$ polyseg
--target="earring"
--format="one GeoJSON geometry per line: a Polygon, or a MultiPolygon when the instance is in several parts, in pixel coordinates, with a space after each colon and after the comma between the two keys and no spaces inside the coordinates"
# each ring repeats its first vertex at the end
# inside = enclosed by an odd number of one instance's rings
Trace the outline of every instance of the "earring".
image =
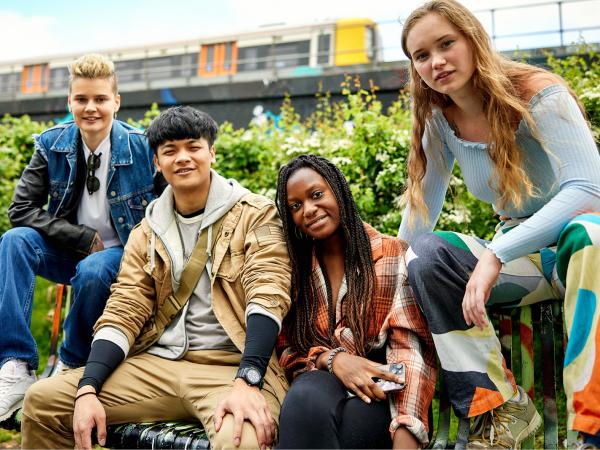
{"type": "Polygon", "coordinates": [[[113,119],[117,119],[117,110],[115,110],[113,115],[113,119]]]}

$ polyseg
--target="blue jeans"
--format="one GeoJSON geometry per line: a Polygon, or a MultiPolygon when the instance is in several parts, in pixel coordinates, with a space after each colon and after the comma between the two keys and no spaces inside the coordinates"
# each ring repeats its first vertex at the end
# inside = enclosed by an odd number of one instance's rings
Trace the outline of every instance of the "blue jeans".
{"type": "Polygon", "coordinates": [[[34,229],[26,227],[18,227],[10,230],[0,237],[0,330],[0,366],[7,360],[17,358],[28,362],[32,369],[37,369],[38,363],[37,345],[30,331],[35,279],[39,275],[54,282],[72,285],[72,305],[64,326],[64,339],[59,352],[60,359],[70,367],[78,367],[86,364],[91,344],[93,326],[103,310],[110,293],[110,287],[116,277],[123,251],[123,246],[112,247],[92,254],[82,259],[78,259],[70,252],[48,241],[34,229]]]}

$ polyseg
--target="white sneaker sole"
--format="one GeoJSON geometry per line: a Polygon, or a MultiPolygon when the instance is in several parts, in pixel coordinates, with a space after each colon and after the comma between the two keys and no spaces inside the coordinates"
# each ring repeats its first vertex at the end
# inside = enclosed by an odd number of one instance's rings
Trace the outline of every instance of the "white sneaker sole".
{"type": "Polygon", "coordinates": [[[542,424],[542,419],[539,413],[536,410],[536,413],[529,424],[520,434],[516,439],[515,445],[515,449],[517,450],[521,449],[521,443],[525,440],[531,436],[535,434],[542,424]]]}
{"type": "Polygon", "coordinates": [[[12,406],[7,413],[1,416],[0,417],[0,422],[2,422],[10,418],[17,410],[21,408],[23,404],[24,398],[22,398],[22,399],[12,406]]]}

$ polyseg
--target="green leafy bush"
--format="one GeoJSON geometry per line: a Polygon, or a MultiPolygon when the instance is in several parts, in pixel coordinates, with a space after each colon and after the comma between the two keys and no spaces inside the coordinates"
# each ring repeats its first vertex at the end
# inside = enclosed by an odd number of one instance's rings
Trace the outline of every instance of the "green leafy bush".
{"type": "Polygon", "coordinates": [[[20,118],[16,118],[6,115],[0,121],[0,234],[5,232],[10,226],[7,214],[8,208],[12,199],[14,189],[23,169],[29,161],[33,153],[33,141],[32,134],[39,133],[51,124],[40,123],[33,121],[26,115],[20,118]]]}
{"type": "MultiPolygon", "coordinates": [[[[401,218],[399,200],[405,184],[405,167],[409,151],[411,119],[407,108],[408,98],[403,92],[386,112],[377,97],[375,85],[365,90],[359,80],[347,78],[342,86],[343,102],[333,103],[327,93],[317,92],[317,106],[315,112],[303,121],[296,112],[290,99],[284,100],[279,120],[267,119],[250,124],[247,128],[236,129],[229,123],[223,124],[216,144],[217,169],[226,176],[234,178],[250,189],[274,198],[277,176],[280,166],[293,157],[305,153],[313,153],[326,157],[339,166],[347,178],[363,219],[382,231],[391,234],[396,234],[401,218]]],[[[468,193],[459,178],[455,176],[439,224],[446,229],[488,236],[493,228],[493,214],[490,207],[481,203],[468,193]]]]}
{"type": "MultiPolygon", "coordinates": [[[[314,114],[302,120],[287,97],[283,103],[279,117],[265,117],[260,120],[255,120],[246,127],[237,129],[230,123],[222,124],[217,142],[216,167],[223,175],[236,179],[249,189],[274,198],[277,176],[280,166],[295,156],[304,153],[315,153],[329,158],[345,173],[363,218],[381,231],[395,235],[401,219],[399,200],[405,184],[405,171],[410,142],[411,119],[408,109],[409,100],[406,94],[400,93],[398,100],[385,111],[377,96],[376,86],[363,87],[359,79],[347,78],[342,87],[343,101],[333,103],[327,93],[317,92],[317,107],[314,114]]],[[[50,125],[31,121],[26,115],[20,118],[5,116],[0,123],[0,234],[10,228],[6,212],[16,183],[33,151],[32,133],[38,133],[50,125]]],[[[459,168],[455,167],[444,207],[438,223],[438,228],[490,238],[496,221],[490,206],[479,201],[470,194],[462,182],[459,168]]],[[[548,58],[548,63],[553,71],[565,78],[577,94],[585,107],[597,139],[600,135],[600,59],[593,49],[585,47],[581,53],[564,59],[548,58]]],[[[160,112],[155,103],[140,121],[128,120],[133,125],[144,129],[160,112]]]]}
{"type": "Polygon", "coordinates": [[[575,92],[585,109],[593,131],[597,143],[600,138],[600,56],[597,52],[597,48],[589,45],[582,44],[578,47],[578,51],[575,54],[563,59],[559,59],[549,54],[548,57],[548,65],[553,72],[563,77],[575,92]]]}

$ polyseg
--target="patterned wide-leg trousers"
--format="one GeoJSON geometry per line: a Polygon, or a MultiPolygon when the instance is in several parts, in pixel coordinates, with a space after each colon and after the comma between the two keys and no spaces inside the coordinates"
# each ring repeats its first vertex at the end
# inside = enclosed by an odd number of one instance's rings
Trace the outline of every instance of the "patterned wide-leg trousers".
{"type": "MultiPolygon", "coordinates": [[[[573,219],[562,231],[557,245],[509,262],[503,265],[499,278],[492,290],[487,304],[511,308],[551,299],[564,299],[565,321],[568,337],[563,376],[569,416],[568,423],[570,429],[596,434],[600,429],[600,214],[584,214],[573,219]]],[[[429,324],[453,407],[459,416],[468,417],[479,415],[500,405],[512,397],[516,388],[514,377],[506,366],[498,339],[491,323],[483,330],[466,324],[461,307],[466,285],[479,257],[486,247],[487,241],[453,232],[435,232],[421,236],[413,244],[407,254],[410,283],[429,324]]],[[[496,236],[508,232],[517,225],[517,220],[499,223],[496,236]]]]}

